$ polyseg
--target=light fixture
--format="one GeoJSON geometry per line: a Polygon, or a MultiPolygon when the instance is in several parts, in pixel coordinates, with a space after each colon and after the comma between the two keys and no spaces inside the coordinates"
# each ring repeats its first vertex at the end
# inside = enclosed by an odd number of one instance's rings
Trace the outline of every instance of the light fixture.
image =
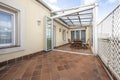
{"type": "Polygon", "coordinates": [[[59,28],[59,32],[61,32],[61,28],[59,28]]]}
{"type": "Polygon", "coordinates": [[[37,24],[40,25],[41,24],[41,20],[39,20],[41,19],[37,20],[37,24]]]}

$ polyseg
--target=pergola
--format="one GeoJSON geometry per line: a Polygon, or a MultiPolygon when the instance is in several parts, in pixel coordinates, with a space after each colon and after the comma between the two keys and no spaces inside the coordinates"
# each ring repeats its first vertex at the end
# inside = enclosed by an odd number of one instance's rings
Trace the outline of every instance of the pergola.
{"type": "Polygon", "coordinates": [[[76,28],[74,29],[78,28],[85,27],[90,27],[91,29],[90,34],[92,38],[91,39],[93,43],[92,46],[93,53],[96,54],[97,52],[97,33],[96,35],[97,31],[97,27],[96,29],[97,24],[96,20],[97,16],[97,8],[98,4],[96,3],[88,5],[77,7],[78,8],[65,9],[56,11],[52,11],[51,15],[52,13],[51,19],[57,20],[58,21],[64,25],[68,28],[70,29],[72,28],[76,28]]]}
{"type": "Polygon", "coordinates": [[[78,8],[65,9],[57,11],[52,11],[52,18],[59,21],[60,22],[61,22],[69,28],[83,27],[90,26],[92,25],[94,14],[94,8],[98,5],[96,4],[97,3],[85,6],[77,7],[78,8]]]}

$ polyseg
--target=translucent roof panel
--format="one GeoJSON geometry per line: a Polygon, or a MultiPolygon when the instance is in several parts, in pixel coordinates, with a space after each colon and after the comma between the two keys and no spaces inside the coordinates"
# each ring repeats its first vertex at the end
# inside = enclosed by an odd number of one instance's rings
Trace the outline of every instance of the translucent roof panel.
{"type": "Polygon", "coordinates": [[[76,19],[72,19],[73,22],[79,22],[79,20],[78,19],[74,20],[76,19]]]}
{"type": "Polygon", "coordinates": [[[78,9],[79,9],[83,7],[79,7],[77,8],[67,9],[59,11],[54,12],[54,14],[58,15],[65,14],[70,12],[71,14],[68,14],[60,17],[60,21],[61,20],[64,22],[66,22],[64,23],[70,27],[73,26],[71,27],[76,26],[89,26],[93,19],[92,20],[93,16],[93,8],[91,8],[79,11],[78,9]],[[75,13],[71,13],[72,11],[75,13]],[[77,11],[78,10],[78,13],[77,11]]]}
{"type": "MultiPolygon", "coordinates": [[[[92,13],[86,14],[85,11],[83,15],[82,11],[81,13],[79,11],[79,13],[68,15],[60,18],[62,19],[62,20],[66,22],[68,26],[80,26],[78,25],[82,26],[86,26],[90,25],[90,24],[92,20],[92,13]],[[82,15],[79,14],[81,14],[82,12],[82,15]]],[[[88,12],[87,11],[87,13],[88,13],[88,12]]]]}
{"type": "Polygon", "coordinates": [[[90,22],[92,20],[90,19],[81,19],[81,22],[90,22]]]}
{"type": "Polygon", "coordinates": [[[70,26],[75,25],[70,22],[68,22],[67,23],[69,26],[72,25],[70,26]]]}
{"type": "Polygon", "coordinates": [[[83,11],[78,14],[80,14],[91,13],[92,13],[93,10],[91,9],[89,10],[83,11]]]}

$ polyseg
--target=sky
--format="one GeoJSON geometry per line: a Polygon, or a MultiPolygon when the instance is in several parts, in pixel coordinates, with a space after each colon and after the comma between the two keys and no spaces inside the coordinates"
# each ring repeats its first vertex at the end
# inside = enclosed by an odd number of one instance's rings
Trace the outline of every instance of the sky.
{"type": "Polygon", "coordinates": [[[1,12],[0,15],[0,27],[4,28],[3,27],[5,28],[3,29],[11,28],[12,24],[11,25],[12,20],[12,16],[10,14],[4,13],[1,12]]]}
{"type": "Polygon", "coordinates": [[[99,6],[98,7],[98,20],[97,18],[98,23],[102,20],[111,12],[112,12],[112,10],[116,8],[120,3],[120,0],[44,0],[53,10],[57,10],[71,8],[78,7],[82,5],[86,5],[97,2],[99,6]]]}

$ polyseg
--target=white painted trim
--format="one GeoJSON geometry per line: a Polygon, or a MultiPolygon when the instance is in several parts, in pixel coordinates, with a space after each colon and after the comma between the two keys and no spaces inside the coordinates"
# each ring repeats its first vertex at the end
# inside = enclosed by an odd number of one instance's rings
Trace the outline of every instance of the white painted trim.
{"type": "Polygon", "coordinates": [[[51,34],[52,38],[52,40],[51,38],[52,42],[52,49],[54,49],[54,45],[53,38],[54,34],[53,36],[53,20],[54,19],[50,18],[52,21],[52,26],[51,24],[52,28],[51,26],[52,32],[52,36],[51,34]]]}
{"type": "Polygon", "coordinates": [[[47,17],[45,15],[44,20],[44,50],[47,51],[47,44],[46,41],[47,43],[46,34],[46,27],[47,21],[46,23],[47,17]]]}
{"type": "Polygon", "coordinates": [[[77,12],[84,11],[86,10],[95,8],[97,5],[95,3],[94,5],[84,6],[86,7],[81,7],[75,10],[68,11],[62,14],[56,15],[50,18],[54,18],[52,19],[62,17],[67,15],[72,14],[77,12]]]}
{"type": "Polygon", "coordinates": [[[49,17],[45,16],[45,22],[44,33],[45,31],[44,35],[45,33],[44,40],[45,40],[44,45],[45,45],[44,48],[45,51],[49,51],[53,49],[54,48],[53,44],[54,46],[53,39],[53,19],[52,19],[49,17]],[[46,34],[47,22],[47,18],[51,19],[52,24],[50,25],[52,26],[51,29],[52,30],[51,33],[51,39],[52,37],[51,42],[51,49],[48,50],[47,47],[47,38],[46,34]]]}
{"type": "MultiPolygon", "coordinates": [[[[97,20],[96,22],[97,16],[97,6],[93,9],[93,54],[96,55],[97,55],[97,46],[98,48],[97,43],[97,20]]],[[[97,5],[97,3],[95,4],[97,5]]]]}
{"type": "Polygon", "coordinates": [[[62,40],[63,44],[66,44],[67,38],[67,33],[66,29],[62,29],[62,40]],[[63,32],[64,31],[66,32],[63,32]]]}
{"type": "Polygon", "coordinates": [[[52,13],[61,12],[72,10],[79,9],[77,8],[82,8],[88,6],[93,5],[95,4],[90,4],[88,5],[83,5],[79,7],[75,7],[67,9],[63,9],[54,11],[52,11],[52,13]]]}
{"type": "Polygon", "coordinates": [[[53,47],[56,47],[56,30],[57,30],[55,25],[53,25],[53,47]]]}
{"type": "Polygon", "coordinates": [[[17,12],[18,14],[18,19],[19,23],[18,21],[18,26],[20,30],[20,35],[19,33],[20,37],[20,43],[19,41],[20,47],[16,47],[4,49],[0,49],[0,54],[2,54],[16,52],[20,51],[25,50],[25,43],[24,38],[25,40],[24,26],[24,16],[25,12],[24,11],[24,7],[13,0],[0,0],[0,5],[1,5],[8,8],[9,9],[11,9],[17,12]]]}
{"type": "Polygon", "coordinates": [[[72,29],[71,31],[83,30],[87,30],[85,28],[82,28],[78,29],[72,29]]]}

